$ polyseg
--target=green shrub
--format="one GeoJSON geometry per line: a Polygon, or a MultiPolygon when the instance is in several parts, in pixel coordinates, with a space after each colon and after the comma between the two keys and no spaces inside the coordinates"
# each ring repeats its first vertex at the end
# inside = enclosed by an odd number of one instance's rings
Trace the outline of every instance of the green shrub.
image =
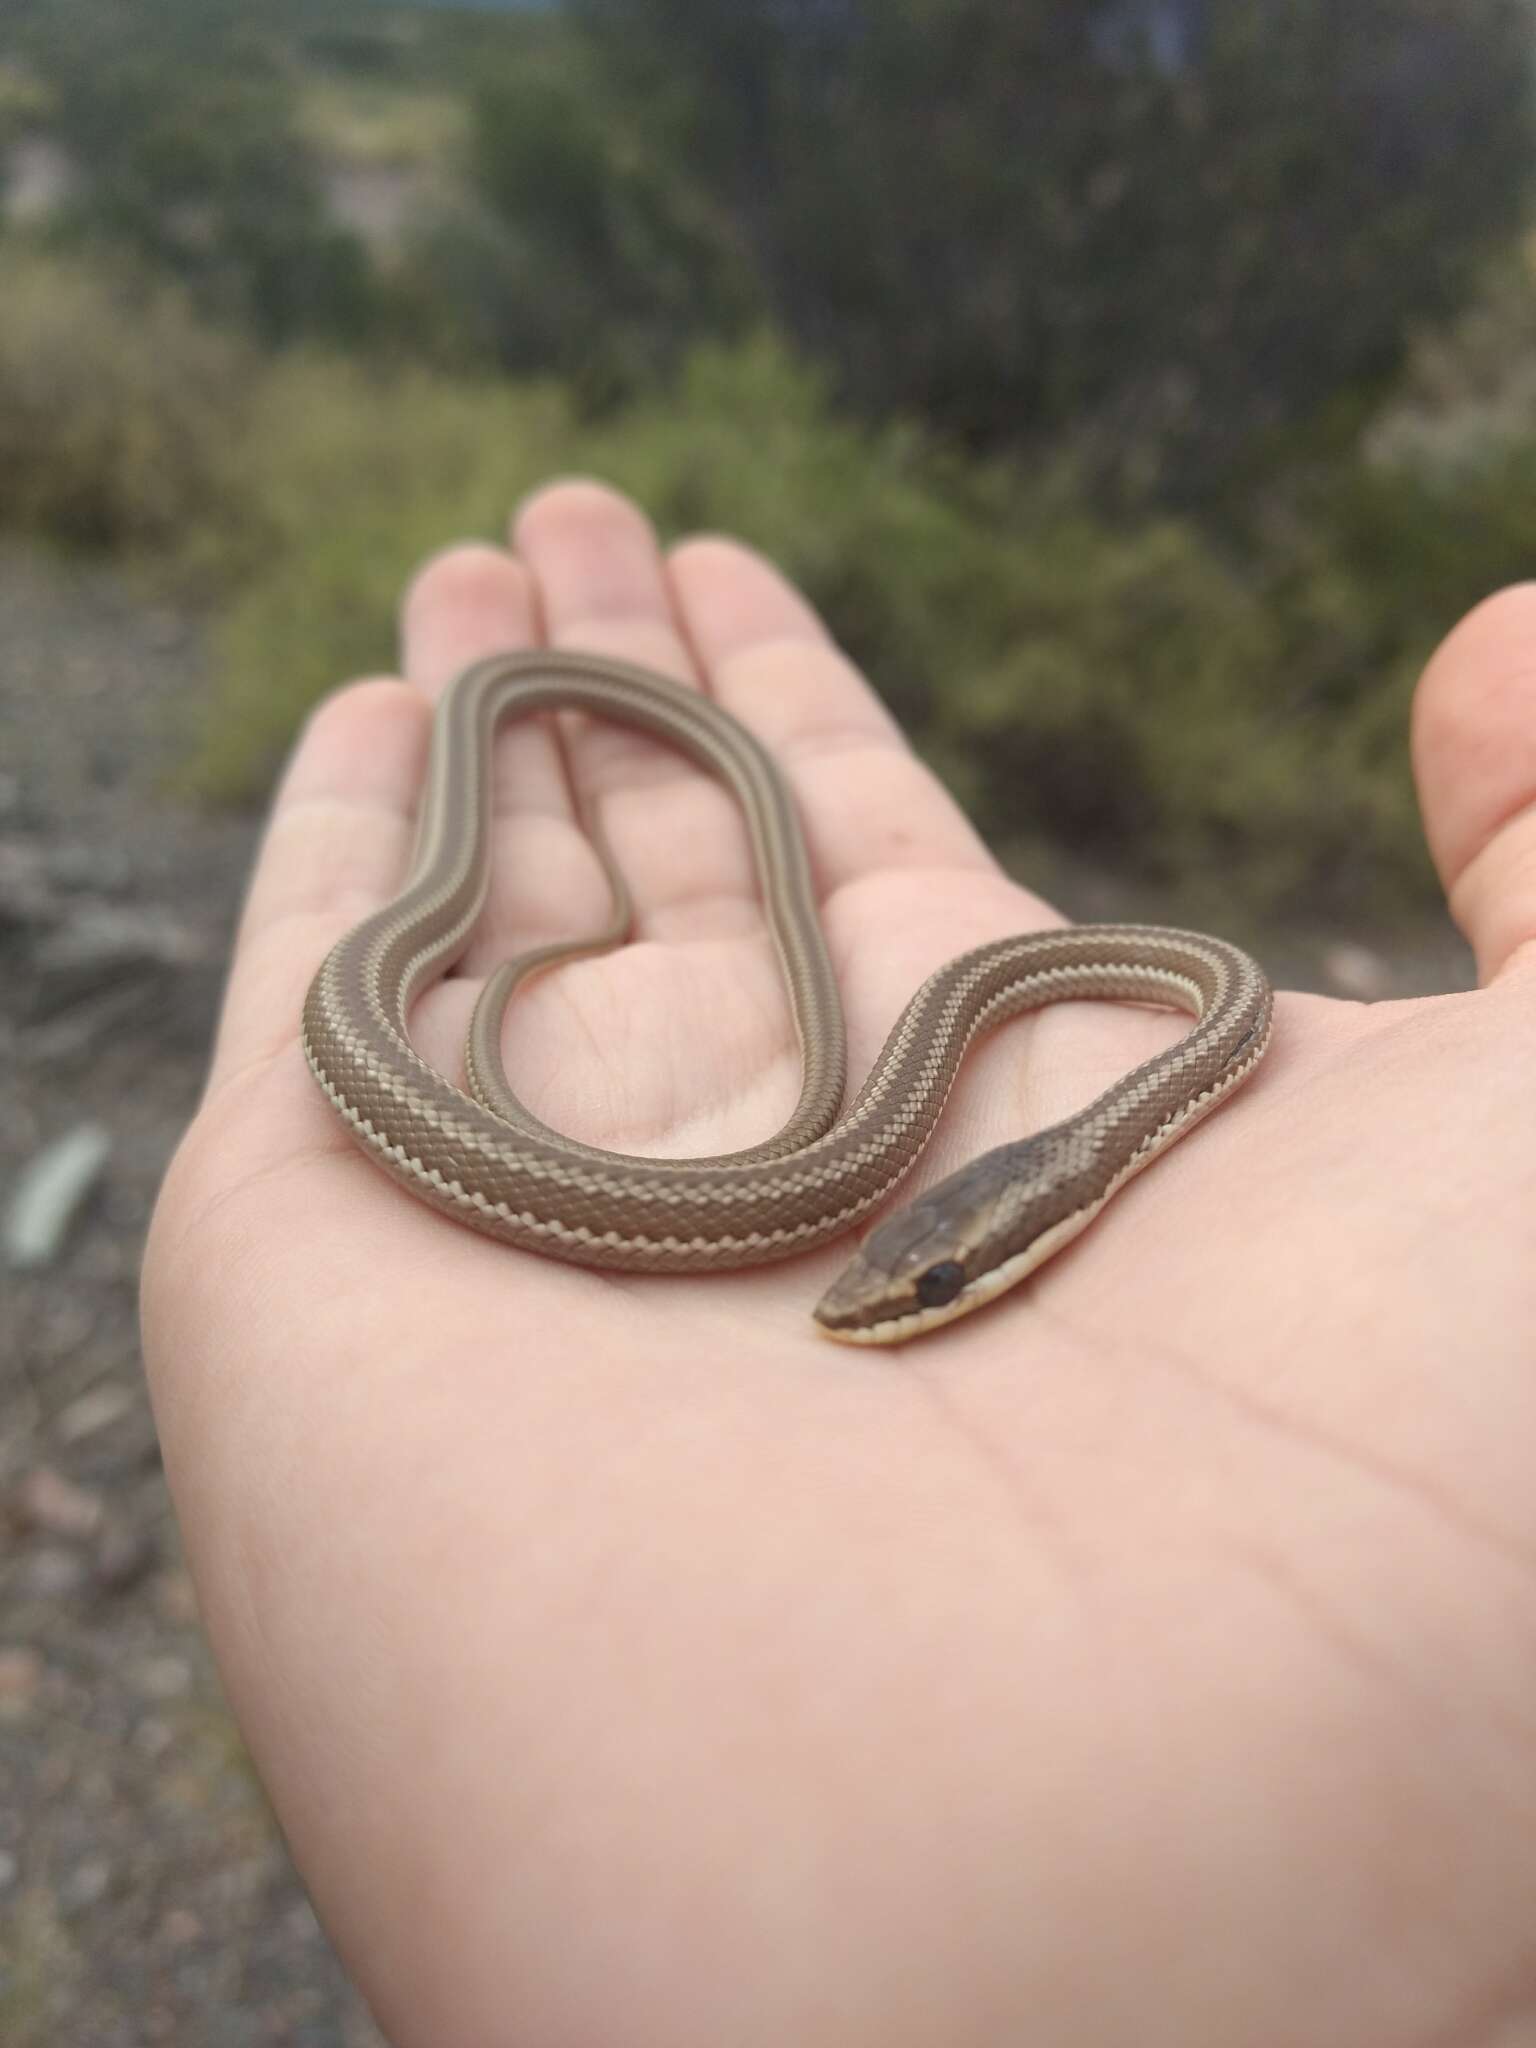
{"type": "Polygon", "coordinates": [[[200,325],[177,293],[122,272],[84,270],[33,252],[13,240],[5,250],[6,283],[0,298],[0,523],[32,529],[66,544],[127,549],[169,546],[218,512],[225,496],[231,451],[242,441],[251,358],[241,345],[200,325]]]}
{"type": "MultiPolygon", "coordinates": [[[[954,559],[963,551],[966,521],[920,485],[918,445],[895,432],[878,443],[827,415],[820,383],[767,340],[733,351],[703,351],[673,388],[601,422],[585,421],[561,386],[352,368],[329,359],[290,359],[273,366],[259,387],[242,464],[242,509],[209,537],[215,553],[202,565],[235,585],[219,634],[223,668],[219,721],[200,754],[197,775],[223,794],[258,785],[303,709],[338,679],[392,660],[394,609],[403,580],[421,557],[459,537],[502,537],[509,508],[532,487],[559,471],[596,472],[638,496],[667,535],[710,525],[740,532],[774,555],[826,603],[851,641],[874,654],[895,638],[898,620],[919,632],[915,597],[902,587],[902,564],[954,559]]],[[[922,666],[904,658],[896,676],[910,680],[922,666]]]]}
{"type": "Polygon", "coordinates": [[[224,571],[237,585],[219,633],[221,680],[216,712],[195,765],[201,786],[224,795],[259,787],[306,705],[343,677],[390,664],[399,588],[421,557],[458,537],[501,535],[508,508],[533,485],[562,470],[600,474],[638,497],[668,538],[698,528],[734,531],[763,549],[805,588],[995,841],[1022,854],[1061,844],[1169,883],[1212,866],[1253,900],[1411,897],[1426,879],[1405,764],[1405,651],[1377,633],[1372,670],[1345,671],[1373,637],[1366,602],[1348,564],[1325,599],[1326,569],[1264,580],[1221,558],[1192,525],[1164,518],[1120,531],[1093,514],[1068,475],[1026,484],[1009,469],[963,466],[903,427],[866,431],[832,411],[822,380],[770,339],[696,352],[674,384],[598,422],[583,419],[561,388],[399,373],[363,375],[326,361],[280,363],[265,379],[250,426],[243,524],[223,529],[224,571]]]}
{"type": "Polygon", "coordinates": [[[1398,364],[1411,326],[1463,303],[1480,258],[1520,230],[1535,140],[1530,8],[1516,0],[1251,0],[1227,5],[1145,0],[1072,6],[1060,0],[903,0],[864,6],[822,0],[568,0],[563,17],[589,25],[598,92],[644,109],[670,158],[717,196],[768,292],[768,309],[807,350],[836,367],[842,396],[874,418],[911,410],[973,446],[1020,450],[1094,423],[1124,482],[1152,473],[1168,502],[1209,504],[1226,490],[1234,466],[1276,435],[1299,436],[1344,393],[1375,392],[1398,364]]]}
{"type": "Polygon", "coordinates": [[[75,176],[56,225],[92,255],[103,246],[183,285],[202,312],[269,342],[319,335],[332,342],[357,342],[375,319],[373,272],[365,248],[330,215],[319,160],[298,125],[297,67],[289,52],[301,10],[287,0],[52,0],[29,8],[4,40],[33,65],[50,93],[49,135],[64,150],[75,176]]]}
{"type": "MultiPolygon", "coordinates": [[[[492,324],[494,362],[512,375],[560,371],[592,403],[610,403],[675,367],[684,351],[704,338],[739,332],[762,312],[761,283],[743,254],[741,232],[707,179],[699,179],[678,147],[676,112],[664,95],[634,96],[615,89],[581,37],[558,29],[548,36],[511,40],[485,69],[471,95],[468,164],[472,199],[502,231],[499,260],[494,252],[478,275],[463,268],[442,282],[458,286],[473,317],[492,324]]],[[[416,268],[432,278],[432,242],[415,250],[416,268]]]]}
{"type": "Polygon", "coordinates": [[[1411,677],[1436,636],[1495,576],[1536,556],[1536,440],[1504,450],[1497,465],[1442,474],[1361,462],[1338,466],[1275,511],[1271,529],[1221,551],[1194,524],[1169,518],[1109,523],[1068,470],[1042,476],[961,460],[900,423],[870,430],[837,413],[822,379],[770,337],[696,351],[669,385],[593,420],[562,384],[353,364],[331,355],[258,356],[199,325],[176,296],[81,274],[35,256],[13,265],[0,317],[0,516],[64,540],[151,550],[211,599],[216,680],[188,773],[205,795],[240,798],[260,791],[308,705],[347,676],[392,666],[398,593],[420,559],[461,537],[500,538],[517,498],[557,472],[606,476],[646,505],[666,539],[701,527],[740,533],[799,581],[997,845],[1021,857],[1060,846],[1175,888],[1192,875],[1219,874],[1234,902],[1386,905],[1427,888],[1403,745],[1411,677]]]}
{"type": "Polygon", "coordinates": [[[261,788],[302,714],[323,692],[354,674],[394,666],[394,615],[403,583],[422,558],[459,537],[501,535],[512,497],[560,462],[569,434],[569,407],[558,390],[452,380],[421,372],[381,373],[329,360],[288,358],[271,367],[256,394],[242,466],[242,498],[220,527],[210,532],[198,567],[229,588],[215,630],[218,690],[190,767],[192,783],[214,798],[239,798],[261,788]]]}

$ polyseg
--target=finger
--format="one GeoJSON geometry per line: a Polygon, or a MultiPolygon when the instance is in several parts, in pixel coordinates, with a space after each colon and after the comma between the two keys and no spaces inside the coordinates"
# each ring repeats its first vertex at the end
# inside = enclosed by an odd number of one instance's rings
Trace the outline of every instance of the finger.
{"type": "MultiPolygon", "coordinates": [[[[498,741],[493,768],[492,882],[486,910],[455,973],[473,979],[516,952],[601,924],[608,895],[599,868],[579,828],[559,734],[551,718],[519,719],[498,741]]],[[[499,548],[473,543],[450,548],[428,561],[413,580],[401,609],[401,636],[405,672],[427,696],[435,698],[462,669],[486,655],[538,644],[538,605],[534,581],[527,566],[499,548]]]]}
{"type": "MultiPolygon", "coordinates": [[[[598,721],[563,720],[570,770],[583,814],[593,815],[633,888],[641,936],[698,937],[749,930],[760,923],[747,838],[732,799],[716,780],[653,740],[598,721]]],[[[599,482],[571,478],[544,488],[525,503],[515,522],[516,547],[534,575],[550,644],[604,653],[655,668],[679,681],[697,685],[699,678],[676,616],[665,566],[651,524],[631,501],[599,482]]]]}
{"type": "Polygon", "coordinates": [[[1460,623],[1433,657],[1418,687],[1413,714],[1413,755],[1426,833],[1454,917],[1474,950],[1482,982],[1493,981],[1536,943],[1536,583],[1506,590],[1485,602],[1460,623]]]}
{"type": "MultiPolygon", "coordinates": [[[[530,648],[538,643],[537,597],[527,568],[504,551],[481,543],[455,546],[430,559],[411,581],[401,609],[402,658],[406,675],[434,700],[467,665],[498,651],[530,648]]],[[[533,810],[569,820],[574,815],[563,762],[552,728],[543,721],[529,721],[519,746],[499,748],[493,789],[496,810],[533,810]]]]}
{"type": "Polygon", "coordinates": [[[988,850],[940,783],[913,755],[899,727],[873,690],[837,647],[809,604],[765,558],[733,540],[711,536],[692,539],[673,550],[669,567],[678,610],[715,697],[764,740],[795,782],[823,894],[876,871],[922,867],[996,871],[988,850]]]}
{"type": "Polygon", "coordinates": [[[605,653],[655,668],[684,683],[698,680],[674,616],[657,540],[649,520],[629,498],[594,479],[570,478],[544,486],[524,501],[513,521],[514,546],[534,578],[548,644],[605,653]]]}
{"type": "MultiPolygon", "coordinates": [[[[656,536],[650,522],[633,502],[600,482],[566,478],[541,489],[524,502],[514,519],[514,541],[534,580],[549,644],[632,660],[687,684],[699,680],[675,620],[656,536]]],[[[573,777],[584,797],[628,785],[656,785],[682,773],[678,757],[618,728],[572,719],[564,727],[573,777]]]]}
{"type": "Polygon", "coordinates": [[[402,658],[407,676],[435,699],[460,670],[490,653],[534,646],[538,637],[535,593],[526,567],[503,550],[482,542],[450,546],[427,560],[412,579],[401,605],[402,658]]]}
{"type": "Polygon", "coordinates": [[[330,697],[313,713],[298,741],[278,790],[251,880],[235,946],[210,1077],[211,1087],[296,1040],[304,990],[329,947],[357,920],[380,906],[399,885],[414,841],[416,804],[426,757],[430,712],[419,692],[396,678],[357,683],[330,697]]]}

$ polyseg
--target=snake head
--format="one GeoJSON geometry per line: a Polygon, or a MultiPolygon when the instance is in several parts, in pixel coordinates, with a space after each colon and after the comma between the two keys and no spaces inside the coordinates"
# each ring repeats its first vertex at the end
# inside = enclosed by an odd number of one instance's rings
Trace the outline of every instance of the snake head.
{"type": "Polygon", "coordinates": [[[1088,1223],[1101,1205],[1105,1190],[1093,1166],[1092,1147],[1079,1141],[1077,1120],[984,1154],[879,1225],[817,1305],[813,1314],[824,1335],[859,1345],[900,1343],[976,1309],[1025,1278],[1088,1223]]]}
{"type": "Polygon", "coordinates": [[[1001,1233],[1018,1229],[1016,1146],[985,1155],[880,1224],[815,1307],[814,1316],[823,1333],[842,1342],[869,1344],[898,1343],[966,1313],[995,1296],[1015,1278],[1001,1233]]]}

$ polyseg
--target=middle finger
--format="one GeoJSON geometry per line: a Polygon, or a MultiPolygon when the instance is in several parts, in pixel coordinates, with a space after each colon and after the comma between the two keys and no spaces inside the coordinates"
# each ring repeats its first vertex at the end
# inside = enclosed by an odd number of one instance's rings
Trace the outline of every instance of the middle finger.
{"type": "MultiPolygon", "coordinates": [[[[635,891],[637,935],[681,939],[733,937],[762,928],[749,844],[734,798],[718,781],[670,748],[616,725],[569,715],[562,721],[571,781],[579,808],[600,830],[635,891]]],[[[549,645],[636,661],[690,687],[702,687],[675,612],[667,573],[651,524],[628,498],[594,481],[568,480],[546,487],[527,502],[514,524],[515,547],[534,579],[549,645]]]]}

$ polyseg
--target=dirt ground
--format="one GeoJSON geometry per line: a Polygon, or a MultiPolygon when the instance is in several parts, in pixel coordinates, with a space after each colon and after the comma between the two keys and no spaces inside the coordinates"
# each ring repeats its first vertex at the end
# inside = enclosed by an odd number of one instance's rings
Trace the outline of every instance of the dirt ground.
{"type": "Polygon", "coordinates": [[[157,1181],[195,1100],[255,821],[204,818],[166,799],[164,779],[204,666],[195,628],[136,599],[114,575],[65,568],[28,553],[0,553],[0,1207],[26,1164],[53,1140],[89,1121],[107,1132],[111,1147],[102,1176],[54,1262],[36,1271],[0,1271],[0,2041],[8,2048],[256,2048],[375,2048],[380,2041],[317,1924],[220,1694],[182,1562],[143,1381],[136,1330],[136,1267],[157,1181]]]}
{"type": "MultiPolygon", "coordinates": [[[[201,1633],[157,1454],[136,1339],[136,1270],[157,1180],[195,1101],[255,821],[202,816],[166,796],[166,779],[206,669],[196,624],[148,603],[117,576],[0,550],[0,1211],[28,1163],[82,1123],[104,1131],[111,1147],[94,1190],[49,1264],[0,1274],[0,2034],[6,2048],[129,2048],[165,2042],[215,2048],[280,2041],[298,2048],[377,2048],[380,2041],[313,1916],[223,1701],[201,1633]]],[[[1467,959],[1445,926],[1433,923],[1371,946],[1313,933],[1275,933],[1269,961],[1285,978],[1372,998],[1463,985],[1467,959]]],[[[1061,893],[1077,915],[1158,914],[1115,886],[1083,876],[1061,893]]]]}

